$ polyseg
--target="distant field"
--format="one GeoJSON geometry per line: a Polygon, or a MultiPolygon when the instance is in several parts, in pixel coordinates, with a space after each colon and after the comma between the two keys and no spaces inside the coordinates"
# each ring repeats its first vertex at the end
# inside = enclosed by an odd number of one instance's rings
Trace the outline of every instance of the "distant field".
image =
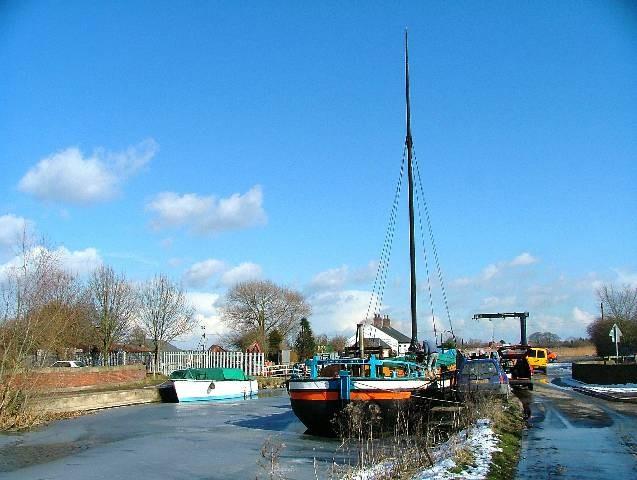
{"type": "Polygon", "coordinates": [[[559,361],[559,357],[569,357],[592,356],[596,356],[595,346],[591,345],[575,347],[558,347],[553,350],[557,353],[559,361]]]}

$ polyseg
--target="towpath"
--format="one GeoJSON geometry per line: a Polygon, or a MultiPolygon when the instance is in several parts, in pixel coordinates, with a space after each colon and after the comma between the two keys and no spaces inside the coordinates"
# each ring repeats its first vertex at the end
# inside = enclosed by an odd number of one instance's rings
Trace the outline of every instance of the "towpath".
{"type": "Polygon", "coordinates": [[[530,412],[529,422],[530,427],[525,433],[523,439],[522,457],[518,467],[517,479],[550,479],[611,480],[637,478],[637,404],[611,402],[578,393],[569,388],[556,386],[554,382],[561,376],[570,376],[569,366],[550,367],[547,375],[537,375],[534,391],[530,392],[522,391],[519,395],[530,412]]]}

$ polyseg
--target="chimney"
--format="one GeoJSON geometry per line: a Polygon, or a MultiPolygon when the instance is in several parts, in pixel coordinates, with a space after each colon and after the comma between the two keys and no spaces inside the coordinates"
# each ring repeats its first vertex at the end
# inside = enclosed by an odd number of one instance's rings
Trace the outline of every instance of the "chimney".
{"type": "Polygon", "coordinates": [[[359,349],[359,353],[361,358],[364,358],[364,325],[360,322],[357,326],[357,341],[359,349]]]}
{"type": "Polygon", "coordinates": [[[374,327],[379,328],[383,326],[383,321],[381,317],[377,312],[374,316],[373,321],[373,323],[374,327]]]}
{"type": "Polygon", "coordinates": [[[387,314],[382,320],[382,327],[385,328],[390,328],[390,320],[387,314]]]}

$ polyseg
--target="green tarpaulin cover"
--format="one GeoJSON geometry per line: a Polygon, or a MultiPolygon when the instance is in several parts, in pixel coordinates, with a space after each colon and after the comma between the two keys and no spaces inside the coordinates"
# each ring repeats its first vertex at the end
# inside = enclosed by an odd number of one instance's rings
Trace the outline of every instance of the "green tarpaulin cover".
{"type": "Polygon", "coordinates": [[[456,349],[445,349],[444,352],[439,353],[436,364],[438,366],[446,366],[455,365],[456,361],[456,349]]]}
{"type": "Polygon", "coordinates": [[[246,376],[242,369],[236,368],[188,368],[190,369],[178,370],[171,373],[170,378],[173,379],[183,379],[206,380],[214,380],[218,381],[223,380],[249,380],[249,377],[246,376]]]}

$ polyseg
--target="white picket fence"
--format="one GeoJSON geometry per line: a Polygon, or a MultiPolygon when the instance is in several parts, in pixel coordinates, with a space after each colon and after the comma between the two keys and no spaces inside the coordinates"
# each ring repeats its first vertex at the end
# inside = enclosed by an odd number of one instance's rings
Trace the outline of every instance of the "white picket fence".
{"type": "MultiPolygon", "coordinates": [[[[170,375],[173,371],[188,368],[240,368],[248,375],[263,375],[264,371],[264,353],[226,352],[178,351],[180,352],[161,352],[160,359],[159,372],[165,375],[170,375]]],[[[150,369],[154,368],[151,364],[150,369]]]]}

